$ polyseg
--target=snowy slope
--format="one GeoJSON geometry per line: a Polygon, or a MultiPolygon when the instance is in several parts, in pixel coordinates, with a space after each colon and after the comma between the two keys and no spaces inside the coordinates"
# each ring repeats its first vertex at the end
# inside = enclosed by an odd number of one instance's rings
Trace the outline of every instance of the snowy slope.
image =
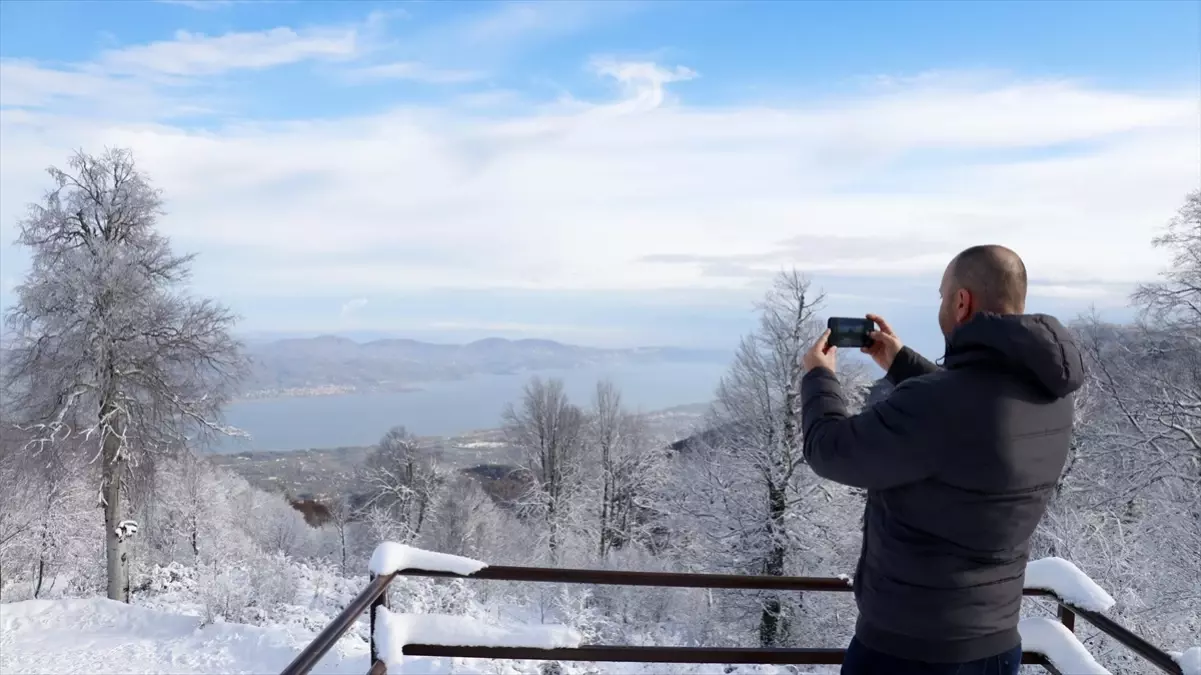
{"type": "MultiPolygon", "coordinates": [[[[281,627],[269,628],[223,623],[200,627],[201,618],[168,613],[97,598],[92,599],[38,600],[0,604],[0,671],[6,675],[22,673],[167,673],[190,674],[279,672],[314,635],[281,627]]],[[[345,640],[314,671],[320,673],[361,675],[368,670],[367,644],[345,640]]]]}
{"type": "MultiPolygon", "coordinates": [[[[259,675],[279,672],[315,635],[298,627],[262,627],[224,623],[201,627],[199,617],[182,615],[95,598],[91,599],[39,600],[0,604],[0,673],[11,675],[41,673],[102,675],[121,673],[198,675],[252,673],[259,675]]],[[[493,674],[516,675],[539,673],[538,662],[491,662],[405,657],[403,669],[406,675],[493,674]]],[[[314,669],[314,674],[362,674],[368,671],[367,645],[361,640],[347,637],[314,669]]],[[[728,669],[720,665],[674,667],[669,672],[681,675],[793,675],[787,667],[749,666],[728,669]]],[[[600,672],[662,674],[665,667],[652,665],[611,664],[600,672]]],[[[578,664],[567,664],[566,673],[585,672],[578,664]]]]}

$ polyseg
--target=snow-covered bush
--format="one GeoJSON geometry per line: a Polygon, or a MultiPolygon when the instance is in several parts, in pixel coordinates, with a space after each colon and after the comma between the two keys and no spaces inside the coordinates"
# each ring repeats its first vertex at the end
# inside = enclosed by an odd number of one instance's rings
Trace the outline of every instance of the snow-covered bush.
{"type": "Polygon", "coordinates": [[[294,568],[284,555],[278,553],[270,555],[262,555],[242,561],[207,562],[200,565],[198,593],[206,622],[212,622],[218,617],[227,621],[256,624],[273,621],[272,613],[283,605],[295,603],[299,586],[294,568]]]}

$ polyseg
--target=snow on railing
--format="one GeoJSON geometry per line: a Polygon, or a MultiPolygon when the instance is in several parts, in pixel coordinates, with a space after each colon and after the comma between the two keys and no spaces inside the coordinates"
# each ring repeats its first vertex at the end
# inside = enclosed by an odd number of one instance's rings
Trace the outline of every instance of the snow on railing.
{"type": "Polygon", "coordinates": [[[1201,675],[1201,646],[1197,646],[1189,649],[1182,653],[1171,653],[1176,661],[1181,667],[1183,675],[1201,675]]]}
{"type": "Polygon", "coordinates": [[[399,672],[404,660],[404,647],[412,644],[460,647],[509,647],[543,649],[578,648],[582,643],[582,636],[570,627],[558,625],[529,625],[497,626],[466,617],[442,615],[417,615],[394,613],[383,607],[376,609],[376,625],[374,634],[378,655],[391,672],[399,672]]]}
{"type": "Polygon", "coordinates": [[[1049,557],[1027,563],[1024,588],[1044,590],[1052,592],[1069,605],[1082,609],[1104,613],[1116,603],[1112,596],[1072,563],[1064,559],[1056,557],[1049,557]]]}
{"type": "MultiPolygon", "coordinates": [[[[582,642],[582,636],[569,626],[551,625],[531,626],[527,625],[497,626],[466,617],[443,615],[394,613],[385,607],[377,607],[375,616],[376,622],[373,635],[379,658],[390,668],[400,668],[404,658],[404,647],[413,644],[467,647],[514,647],[542,649],[578,648],[582,642]]],[[[393,542],[384,542],[376,548],[369,563],[370,573],[379,576],[410,570],[441,572],[469,576],[487,567],[486,563],[464,557],[428,551],[393,542]]]]}
{"type": "MultiPolygon", "coordinates": [[[[1061,622],[1041,617],[1022,619],[1019,625],[1023,650],[1043,654],[1060,672],[1084,675],[1111,675],[1092,656],[1071,630],[1061,622]]],[[[1111,608],[1116,602],[1111,595],[1071,562],[1057,557],[1049,557],[1029,562],[1026,569],[1024,588],[1051,591],[1066,603],[1080,609],[1103,612],[1111,608]]]]}
{"type": "Polygon", "coordinates": [[[1111,675],[1111,673],[1099,664],[1070,630],[1061,622],[1043,617],[1032,617],[1021,620],[1018,627],[1024,651],[1042,654],[1061,672],[1073,675],[1111,675]]]}
{"type": "MultiPolygon", "coordinates": [[[[424,550],[386,541],[376,548],[370,560],[371,583],[282,671],[287,675],[305,675],[365,611],[371,619],[372,675],[399,671],[408,650],[414,656],[627,662],[632,663],[692,663],[829,664],[841,662],[842,650],[815,648],[746,650],[702,647],[649,647],[581,645],[580,633],[567,626],[499,626],[463,616],[413,615],[392,612],[387,606],[387,586],[397,574],[439,577],[472,577],[502,581],[789,591],[810,592],[851,591],[851,578],[778,577],[506,567],[493,567],[478,560],[424,550]]],[[[1177,675],[1201,675],[1201,646],[1180,653],[1167,653],[1102,614],[1115,604],[1113,597],[1068,560],[1053,557],[1029,562],[1025,575],[1025,595],[1054,595],[1059,602],[1059,621],[1042,617],[1026,618],[1018,624],[1026,663],[1043,664],[1053,671],[1083,675],[1111,675],[1089,653],[1072,632],[1077,615],[1162,670],[1177,675]]]]}
{"type": "Polygon", "coordinates": [[[461,556],[439,553],[416,548],[393,542],[383,542],[376,547],[369,562],[369,570],[373,575],[382,576],[408,570],[419,570],[431,572],[444,572],[465,576],[469,576],[487,567],[486,563],[461,556]]]}

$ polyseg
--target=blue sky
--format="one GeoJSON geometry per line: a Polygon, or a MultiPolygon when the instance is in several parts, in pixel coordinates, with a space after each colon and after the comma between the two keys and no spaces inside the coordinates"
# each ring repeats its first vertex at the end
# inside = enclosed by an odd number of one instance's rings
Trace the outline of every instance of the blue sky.
{"type": "Polygon", "coordinates": [[[984,241],[1011,245],[1025,257],[1032,274],[1031,308],[1071,316],[1092,306],[1121,319],[1131,285],[1154,277],[1166,259],[1149,241],[1201,179],[1201,2],[535,2],[7,2],[0,6],[0,304],[9,304],[26,260],[11,244],[22,209],[47,186],[42,168],[63,162],[73,147],[128,146],[168,199],[163,227],[180,250],[198,252],[193,291],[218,298],[240,312],[246,332],[384,332],[454,342],[491,335],[553,338],[577,343],[729,346],[753,324],[752,304],[780,268],[804,268],[829,295],[827,314],[888,314],[918,345],[938,346],[934,314],[941,268],[954,251],[984,241]]]}

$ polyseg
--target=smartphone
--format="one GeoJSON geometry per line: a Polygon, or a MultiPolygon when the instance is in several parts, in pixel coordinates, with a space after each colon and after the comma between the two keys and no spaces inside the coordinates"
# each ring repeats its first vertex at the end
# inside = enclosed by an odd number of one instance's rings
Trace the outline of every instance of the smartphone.
{"type": "Polygon", "coordinates": [[[866,347],[872,344],[869,334],[877,329],[874,321],[864,318],[855,318],[833,317],[828,319],[827,326],[830,331],[828,345],[840,348],[859,348],[866,347]]]}

